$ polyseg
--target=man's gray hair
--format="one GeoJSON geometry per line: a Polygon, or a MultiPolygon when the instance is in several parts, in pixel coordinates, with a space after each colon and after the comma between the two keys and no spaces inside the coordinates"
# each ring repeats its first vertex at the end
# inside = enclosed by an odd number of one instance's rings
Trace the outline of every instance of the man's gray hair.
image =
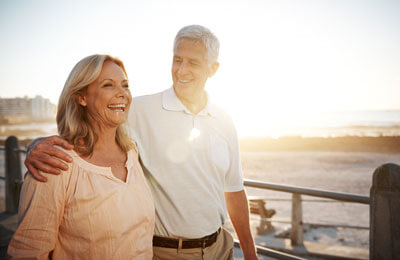
{"type": "Polygon", "coordinates": [[[199,25],[190,25],[182,28],[177,34],[175,38],[174,45],[174,52],[175,52],[181,40],[185,38],[190,39],[201,42],[205,47],[207,51],[208,57],[208,61],[210,64],[218,60],[219,50],[219,40],[210,30],[203,26],[199,25]]]}

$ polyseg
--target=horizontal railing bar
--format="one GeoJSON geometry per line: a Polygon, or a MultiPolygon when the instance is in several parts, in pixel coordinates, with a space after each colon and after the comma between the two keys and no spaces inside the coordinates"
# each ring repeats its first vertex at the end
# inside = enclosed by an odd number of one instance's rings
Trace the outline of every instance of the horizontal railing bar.
{"type": "Polygon", "coordinates": [[[361,226],[350,225],[340,224],[330,224],[316,223],[312,223],[304,222],[303,225],[308,225],[312,227],[338,227],[343,228],[358,229],[362,229],[367,230],[371,229],[369,227],[361,226]]]}
{"type": "MultiPolygon", "coordinates": [[[[359,226],[340,224],[332,224],[316,223],[304,222],[303,225],[308,225],[312,227],[327,227],[338,228],[338,227],[342,228],[359,229],[363,229],[368,230],[371,228],[363,226],[359,226]]],[[[289,220],[285,220],[269,219],[265,219],[268,221],[275,223],[280,223],[291,224],[291,221],[289,220]]]]}
{"type": "MultiPolygon", "coordinates": [[[[262,246],[256,245],[257,253],[263,255],[275,258],[275,259],[286,260],[305,260],[307,259],[303,258],[285,253],[275,250],[268,248],[262,246]]],[[[238,240],[236,239],[235,238],[234,243],[235,246],[240,248],[240,244],[238,240]]]]}
{"type": "MultiPolygon", "coordinates": [[[[328,199],[302,199],[302,202],[315,202],[322,203],[320,202],[326,203],[324,202],[331,203],[341,203],[341,201],[339,201],[328,199]]],[[[270,198],[266,197],[264,198],[260,198],[260,199],[268,201],[283,201],[290,202],[293,200],[290,198],[270,198]]],[[[249,198],[250,201],[251,198],[249,198]]],[[[248,196],[250,197],[252,196],[248,196]]]]}
{"type": "Polygon", "coordinates": [[[370,198],[366,196],[363,196],[355,194],[334,192],[330,191],[313,189],[311,188],[307,188],[295,186],[275,184],[247,179],[244,180],[244,185],[248,187],[266,189],[284,192],[295,193],[299,194],[312,196],[316,197],[320,197],[343,201],[355,203],[368,204],[370,203],[370,198]]]}
{"type": "MultiPolygon", "coordinates": [[[[27,150],[25,149],[14,149],[14,151],[25,153],[27,153],[27,150]]],[[[0,146],[0,150],[5,150],[5,147],[4,146],[0,146]]]]}
{"type": "MultiPolygon", "coordinates": [[[[371,228],[364,226],[358,226],[342,224],[331,224],[319,223],[303,222],[303,225],[308,225],[318,227],[339,227],[343,228],[360,229],[364,229],[368,230],[371,228]]],[[[292,223],[291,220],[287,219],[272,218],[268,218],[254,217],[250,216],[251,219],[254,220],[265,219],[263,220],[269,221],[275,223],[279,223],[290,224],[292,223]]]]}

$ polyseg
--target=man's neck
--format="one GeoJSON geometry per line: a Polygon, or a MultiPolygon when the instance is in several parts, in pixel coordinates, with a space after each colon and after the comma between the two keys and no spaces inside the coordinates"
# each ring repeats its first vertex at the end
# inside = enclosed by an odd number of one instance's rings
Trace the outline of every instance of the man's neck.
{"type": "Polygon", "coordinates": [[[202,91],[199,95],[193,96],[189,98],[178,97],[178,98],[182,103],[191,113],[196,114],[197,114],[206,107],[207,103],[207,96],[205,91],[202,91]]]}

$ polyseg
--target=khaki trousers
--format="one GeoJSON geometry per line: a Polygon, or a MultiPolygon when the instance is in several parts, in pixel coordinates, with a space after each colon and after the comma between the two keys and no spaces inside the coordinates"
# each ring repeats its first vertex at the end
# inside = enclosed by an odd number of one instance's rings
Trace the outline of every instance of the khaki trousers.
{"type": "Polygon", "coordinates": [[[233,260],[233,248],[234,244],[232,236],[229,232],[222,228],[220,232],[215,243],[207,248],[180,249],[157,247],[153,247],[153,260],[233,260]]]}

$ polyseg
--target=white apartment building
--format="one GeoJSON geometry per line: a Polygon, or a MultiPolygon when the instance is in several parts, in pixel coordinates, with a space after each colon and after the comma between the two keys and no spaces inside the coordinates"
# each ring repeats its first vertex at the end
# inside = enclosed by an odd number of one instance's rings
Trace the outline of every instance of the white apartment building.
{"type": "Polygon", "coordinates": [[[30,98],[26,97],[20,98],[0,98],[0,117],[6,117],[4,118],[13,117],[29,117],[33,119],[49,119],[55,117],[56,107],[53,103],[52,105],[49,100],[44,98],[40,96],[36,96],[35,98],[30,98]]]}

